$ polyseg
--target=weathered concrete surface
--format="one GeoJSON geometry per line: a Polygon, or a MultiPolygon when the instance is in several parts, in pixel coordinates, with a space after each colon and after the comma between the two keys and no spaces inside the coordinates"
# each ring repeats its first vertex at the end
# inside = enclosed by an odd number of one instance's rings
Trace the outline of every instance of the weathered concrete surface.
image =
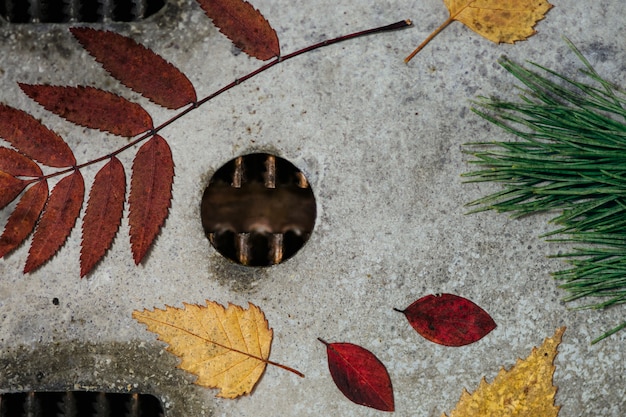
{"type": "MultiPolygon", "coordinates": [[[[624,10],[621,1],[589,2],[554,0],[555,7],[537,27],[538,35],[516,45],[494,45],[456,22],[444,31],[408,65],[401,60],[448,16],[441,0],[391,0],[372,2],[317,0],[289,3],[270,0],[255,0],[254,4],[276,28],[284,54],[324,39],[409,18],[415,27],[334,45],[288,61],[227,92],[162,132],[172,147],[176,168],[173,204],[167,223],[143,266],[133,266],[125,222],[107,257],[89,277],[79,280],[80,226],[59,254],[41,269],[25,277],[21,272],[29,247],[24,245],[0,262],[0,391],[55,389],[74,386],[102,390],[154,392],[165,402],[168,416],[212,415],[217,416],[374,416],[380,413],[351,403],[336,389],[328,373],[324,347],[315,338],[356,343],[374,352],[386,365],[393,380],[397,416],[437,416],[454,408],[463,388],[473,391],[483,375],[490,381],[501,366],[510,367],[563,324],[568,327],[556,361],[557,404],[562,405],[560,417],[620,416],[626,409],[624,355],[625,331],[593,347],[589,340],[624,319],[623,306],[603,312],[567,310],[549,273],[565,265],[545,256],[568,249],[565,245],[548,244],[536,236],[551,229],[544,215],[515,220],[491,212],[466,216],[464,204],[498,188],[491,185],[463,184],[460,175],[470,169],[462,144],[473,140],[502,139],[508,136],[469,112],[470,100],[482,94],[514,99],[515,80],[495,62],[503,53],[517,61],[531,60],[572,75],[580,65],[560,37],[568,36],[606,78],[624,84],[626,70],[624,10]],[[300,253],[286,263],[271,268],[249,269],[231,264],[213,250],[203,233],[199,216],[200,198],[211,174],[231,158],[255,151],[275,152],[306,172],[317,198],[318,216],[313,236],[300,253]],[[234,401],[214,398],[214,391],[192,385],[193,377],[175,368],[176,359],[164,351],[164,345],[131,318],[132,310],[205,301],[259,304],[275,331],[271,358],[303,371],[305,380],[270,366],[251,396],[234,401]],[[444,292],[459,294],[475,301],[491,314],[499,326],[483,340],[462,348],[446,348],[423,340],[392,307],[403,308],[422,295],[444,292]]],[[[64,25],[14,26],[0,25],[0,101],[26,109],[68,140],[80,163],[112,151],[126,141],[74,126],[38,107],[21,93],[15,82],[92,85],[118,92],[145,105],[157,123],[172,115],[126,89],[109,77],[73,40],[64,25]]],[[[262,64],[237,52],[191,0],[171,1],[167,10],[144,23],[106,26],[139,40],[174,63],[190,77],[201,98],[262,64]]],[[[134,152],[120,155],[129,173],[134,152]]],[[[89,185],[97,170],[88,168],[83,172],[89,185]]]]}

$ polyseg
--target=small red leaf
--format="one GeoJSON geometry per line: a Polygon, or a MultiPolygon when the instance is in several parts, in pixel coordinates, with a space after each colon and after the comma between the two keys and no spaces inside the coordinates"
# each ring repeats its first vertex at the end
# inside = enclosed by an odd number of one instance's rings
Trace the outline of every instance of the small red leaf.
{"type": "Polygon", "coordinates": [[[251,56],[264,61],[280,55],[279,41],[275,31],[261,13],[245,0],[197,0],[200,5],[207,15],[220,30],[226,36],[242,51],[251,56]]]}
{"type": "Polygon", "coordinates": [[[438,295],[428,295],[416,301],[403,311],[395,310],[404,314],[413,328],[426,339],[445,346],[461,346],[476,342],[495,328],[496,324],[486,311],[468,299],[450,294],[442,294],[438,295]]]}
{"type": "Polygon", "coordinates": [[[26,112],[1,104],[0,105],[0,137],[4,139],[21,152],[33,159],[52,167],[67,167],[76,165],[76,161],[71,150],[65,141],[59,136],[26,112]]]}
{"type": "Polygon", "coordinates": [[[112,157],[109,163],[102,167],[95,177],[89,196],[88,205],[83,218],[82,233],[82,246],[80,259],[81,267],[81,278],[89,273],[110,247],[121,223],[126,187],[125,175],[123,166],[117,158],[112,157]]]}
{"type": "Polygon", "coordinates": [[[55,254],[65,242],[73,227],[80,212],[84,197],[84,181],[80,171],[76,170],[73,173],[61,179],[53,189],[35,232],[24,270],[24,273],[28,273],[41,266],[55,254]]]}
{"type": "Polygon", "coordinates": [[[383,411],[394,411],[394,399],[391,381],[388,373],[385,367],[379,359],[369,351],[357,345],[349,343],[328,343],[318,338],[327,347],[328,363],[330,372],[334,382],[339,389],[347,398],[355,403],[383,411]]]}
{"type": "Polygon", "coordinates": [[[139,105],[112,93],[91,87],[78,87],[20,84],[20,88],[31,98],[48,110],[76,124],[90,128],[100,130],[127,137],[132,137],[153,129],[153,124],[150,115],[139,105]]]}
{"type": "Polygon", "coordinates": [[[174,66],[152,51],[139,44],[132,39],[113,32],[81,27],[83,28],[69,28],[72,33],[86,50],[114,77],[125,85],[156,103],[167,108],[176,109],[196,101],[196,94],[192,84],[187,77],[174,66]]]}
{"type": "Polygon", "coordinates": [[[11,149],[2,147],[0,150],[0,170],[14,176],[41,177],[43,174],[39,166],[31,158],[11,149]]]}
{"type": "Polygon", "coordinates": [[[25,192],[13,212],[10,216],[0,239],[0,258],[3,257],[22,243],[32,231],[43,209],[48,198],[48,188],[47,181],[43,180],[36,183],[25,192]]]}
{"type": "Polygon", "coordinates": [[[26,186],[28,182],[19,179],[3,171],[0,171],[0,209],[3,208],[14,200],[22,191],[26,186]]]}
{"type": "Polygon", "coordinates": [[[132,168],[131,189],[129,199],[129,215],[131,247],[135,263],[139,264],[157,235],[168,214],[172,195],[171,191],[174,174],[174,165],[170,148],[166,141],[160,136],[156,135],[140,148],[134,160],[132,168]]]}

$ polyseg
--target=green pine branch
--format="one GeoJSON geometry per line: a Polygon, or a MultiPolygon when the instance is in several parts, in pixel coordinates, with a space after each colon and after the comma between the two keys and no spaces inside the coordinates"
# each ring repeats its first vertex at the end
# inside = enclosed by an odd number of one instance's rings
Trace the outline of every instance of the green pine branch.
{"type": "MultiPolygon", "coordinates": [[[[574,45],[566,39],[569,46],[585,66],[581,71],[587,82],[576,81],[535,63],[530,63],[530,69],[504,58],[498,62],[523,84],[519,102],[508,102],[481,96],[472,110],[482,117],[517,137],[517,141],[505,142],[498,141],[470,143],[472,150],[466,152],[475,158],[468,162],[481,168],[463,175],[471,182],[496,182],[502,184],[503,190],[469,203],[474,212],[489,210],[509,213],[513,218],[538,212],[555,211],[559,214],[551,220],[558,228],[542,236],[554,241],[581,244],[570,252],[555,257],[564,258],[570,267],[552,274],[569,294],[564,301],[594,298],[590,303],[579,308],[603,309],[626,301],[626,94],[617,87],[602,78],[574,45]]],[[[591,341],[595,343],[626,327],[626,321],[591,341]]]]}

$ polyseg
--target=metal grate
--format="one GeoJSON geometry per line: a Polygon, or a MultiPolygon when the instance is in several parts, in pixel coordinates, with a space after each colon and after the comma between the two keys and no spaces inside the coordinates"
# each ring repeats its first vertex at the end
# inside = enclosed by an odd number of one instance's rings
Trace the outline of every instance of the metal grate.
{"type": "Polygon", "coordinates": [[[151,395],[134,393],[127,394],[96,392],[70,391],[66,392],[36,392],[0,394],[0,417],[164,417],[164,412],[160,402],[157,398],[151,395]]]}
{"type": "Polygon", "coordinates": [[[52,23],[81,22],[85,23],[111,21],[126,22],[142,20],[158,12],[164,7],[166,0],[0,0],[0,16],[10,23],[52,23]]]}
{"type": "Polygon", "coordinates": [[[292,164],[284,159],[268,154],[251,154],[236,158],[216,171],[204,193],[201,208],[202,221],[205,232],[211,243],[222,255],[240,264],[252,266],[266,266],[280,263],[294,255],[307,241],[313,230],[316,214],[315,200],[310,186],[304,174],[292,164]]]}

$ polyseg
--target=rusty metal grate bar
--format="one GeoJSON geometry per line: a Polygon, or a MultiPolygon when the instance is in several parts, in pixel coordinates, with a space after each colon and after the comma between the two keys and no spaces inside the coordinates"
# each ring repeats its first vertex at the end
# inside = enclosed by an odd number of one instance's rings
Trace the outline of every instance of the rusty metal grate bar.
{"type": "Polygon", "coordinates": [[[165,6],[166,0],[0,0],[0,16],[10,23],[53,23],[82,22],[86,23],[114,21],[123,22],[138,21],[146,18],[156,13],[165,6]]]}
{"type": "Polygon", "coordinates": [[[98,392],[69,391],[65,392],[33,392],[0,394],[0,417],[165,417],[164,411],[160,402],[157,398],[151,395],[134,393],[126,394],[98,392]]]}

